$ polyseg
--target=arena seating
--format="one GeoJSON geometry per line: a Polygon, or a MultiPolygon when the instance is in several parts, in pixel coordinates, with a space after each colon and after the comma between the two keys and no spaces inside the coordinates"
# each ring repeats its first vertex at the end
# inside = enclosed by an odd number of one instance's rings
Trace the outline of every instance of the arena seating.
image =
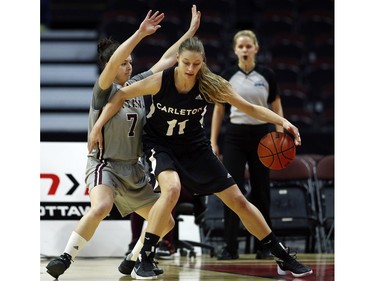
{"type": "MultiPolygon", "coordinates": [[[[284,114],[299,126],[304,136],[304,144],[300,152],[328,154],[333,152],[334,116],[334,12],[332,0],[291,0],[285,1],[269,0],[265,1],[219,0],[213,5],[204,1],[196,1],[197,6],[202,12],[202,22],[197,34],[205,44],[207,51],[207,63],[212,70],[218,73],[236,61],[231,47],[233,34],[239,29],[252,29],[257,34],[261,47],[256,61],[272,66],[277,74],[282,96],[285,97],[284,114]],[[295,100],[302,95],[293,95],[295,87],[302,89],[303,105],[297,114],[295,100]],[[319,146],[313,139],[320,139],[328,142],[319,146]]],[[[168,1],[162,0],[145,1],[134,0],[130,6],[124,1],[110,0],[94,0],[88,5],[82,0],[59,0],[50,2],[48,6],[41,6],[43,19],[48,18],[47,26],[41,33],[41,140],[86,141],[87,128],[86,119],[90,98],[89,93],[98,74],[96,59],[96,43],[98,38],[105,36],[118,36],[120,41],[130,35],[138,26],[148,9],[165,11],[166,17],[160,30],[149,41],[144,39],[144,45],[134,50],[134,60],[140,63],[135,63],[134,74],[144,70],[160,59],[160,54],[186,30],[190,21],[190,4],[183,0],[168,1]],[[76,130],[72,132],[72,121],[76,130]],[[61,122],[52,121],[61,118],[61,122]],[[182,14],[182,10],[189,11],[182,14]]]]}

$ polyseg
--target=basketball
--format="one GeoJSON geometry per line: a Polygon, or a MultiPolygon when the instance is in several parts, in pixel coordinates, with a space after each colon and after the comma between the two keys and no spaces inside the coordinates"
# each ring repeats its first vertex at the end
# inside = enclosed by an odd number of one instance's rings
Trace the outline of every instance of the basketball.
{"type": "Polygon", "coordinates": [[[272,170],[278,170],[283,169],[289,165],[293,160],[296,154],[296,148],[293,139],[289,135],[285,133],[275,132],[270,132],[263,137],[259,142],[257,152],[258,152],[258,156],[263,165],[272,170]]]}

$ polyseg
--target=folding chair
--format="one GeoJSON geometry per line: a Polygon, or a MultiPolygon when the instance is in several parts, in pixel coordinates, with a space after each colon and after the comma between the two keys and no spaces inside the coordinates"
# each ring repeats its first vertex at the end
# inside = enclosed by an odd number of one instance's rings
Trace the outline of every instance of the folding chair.
{"type": "Polygon", "coordinates": [[[184,215],[194,215],[194,207],[193,203],[185,202],[176,204],[176,212],[177,218],[175,227],[174,232],[174,237],[176,250],[179,250],[181,256],[185,256],[189,255],[190,258],[195,258],[196,256],[194,247],[198,247],[202,248],[202,253],[204,252],[203,250],[209,250],[210,257],[215,257],[215,250],[214,246],[204,243],[206,241],[200,242],[188,240],[179,240],[179,222],[181,222],[184,220],[179,216],[184,215]]]}
{"type": "Polygon", "coordinates": [[[316,182],[317,188],[318,200],[320,200],[322,218],[321,216],[321,224],[325,232],[324,241],[323,241],[327,252],[334,252],[333,244],[334,246],[334,155],[327,155],[322,158],[317,164],[316,173],[316,182]]]}
{"type": "Polygon", "coordinates": [[[270,216],[273,230],[277,236],[287,238],[298,238],[303,237],[305,241],[305,252],[321,252],[321,243],[318,229],[319,223],[314,195],[314,190],[312,172],[308,163],[301,157],[297,155],[293,161],[285,168],[281,170],[270,170],[271,190],[271,205],[270,216]]]}
{"type": "Polygon", "coordinates": [[[200,224],[200,231],[201,241],[205,243],[218,244],[223,242],[224,226],[224,213],[223,206],[221,200],[217,196],[213,195],[206,196],[207,208],[203,219],[200,224]]]}
{"type": "MultiPolygon", "coordinates": [[[[222,201],[215,195],[208,195],[206,198],[207,208],[204,216],[200,224],[200,229],[201,241],[210,245],[214,245],[215,248],[218,252],[220,247],[224,242],[224,209],[222,201]]],[[[245,253],[250,253],[250,245],[251,235],[244,227],[240,221],[238,240],[241,242],[245,242],[245,253]]]]}

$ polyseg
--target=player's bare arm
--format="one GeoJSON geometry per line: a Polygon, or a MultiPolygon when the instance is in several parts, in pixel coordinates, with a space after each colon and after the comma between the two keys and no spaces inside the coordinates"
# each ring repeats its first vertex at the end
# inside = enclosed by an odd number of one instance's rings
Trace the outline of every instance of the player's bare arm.
{"type": "Polygon", "coordinates": [[[152,11],[150,10],[147,14],[145,18],[140,25],[133,35],[120,45],[110,58],[104,69],[99,77],[99,84],[100,88],[105,89],[109,88],[112,84],[114,80],[119,67],[129,56],[133,50],[141,40],[145,37],[154,33],[161,27],[159,24],[164,18],[164,13],[160,13],[157,11],[151,15],[152,11]]]}
{"type": "Polygon", "coordinates": [[[267,122],[282,126],[285,129],[290,132],[294,135],[296,145],[301,145],[301,140],[299,132],[297,128],[286,119],[280,116],[271,110],[262,106],[252,104],[248,102],[244,99],[238,94],[231,90],[231,94],[227,98],[228,103],[236,107],[240,110],[257,119],[267,122]]]}

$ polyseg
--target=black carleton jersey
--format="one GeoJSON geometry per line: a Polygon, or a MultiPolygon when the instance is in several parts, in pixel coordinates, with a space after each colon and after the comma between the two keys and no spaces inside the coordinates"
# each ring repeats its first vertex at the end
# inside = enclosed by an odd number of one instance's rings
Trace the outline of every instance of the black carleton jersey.
{"type": "Polygon", "coordinates": [[[145,140],[150,140],[155,143],[159,143],[164,145],[168,143],[173,144],[195,144],[207,140],[205,133],[203,120],[206,112],[208,103],[200,93],[198,89],[198,83],[187,93],[179,93],[175,87],[174,74],[174,67],[163,70],[162,77],[162,82],[160,91],[156,94],[152,96],[149,113],[147,115],[147,121],[144,128],[145,134],[145,140]]]}
{"type": "Polygon", "coordinates": [[[157,178],[160,173],[167,170],[173,170],[177,172],[183,186],[190,192],[195,195],[203,195],[219,192],[235,184],[234,180],[228,173],[221,161],[214,153],[205,132],[203,123],[204,117],[208,103],[199,92],[197,82],[190,92],[184,94],[178,92],[175,86],[174,75],[174,68],[170,68],[163,71],[161,87],[160,91],[152,97],[150,109],[144,129],[143,143],[146,156],[150,169],[151,181],[155,189],[158,190],[157,178]]]}

